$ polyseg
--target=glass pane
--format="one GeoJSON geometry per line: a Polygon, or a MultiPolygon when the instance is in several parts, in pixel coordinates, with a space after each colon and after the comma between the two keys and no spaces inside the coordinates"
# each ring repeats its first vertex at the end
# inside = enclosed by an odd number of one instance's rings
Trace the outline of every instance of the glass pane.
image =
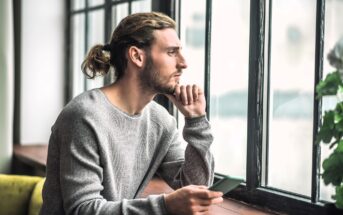
{"type": "Polygon", "coordinates": [[[315,43],[316,9],[316,0],[290,0],[288,1],[273,1],[272,9],[271,50],[270,68],[269,123],[268,140],[269,138],[268,165],[268,180],[267,185],[273,187],[305,195],[310,196],[311,192],[311,184],[313,129],[313,96],[315,43]]]}
{"type": "Polygon", "coordinates": [[[132,12],[132,13],[143,12],[150,12],[151,10],[151,0],[139,0],[141,1],[136,1],[132,2],[132,8],[131,6],[132,12]]]}
{"type": "MultiPolygon", "coordinates": [[[[88,39],[87,43],[88,51],[92,47],[97,44],[104,44],[104,10],[100,9],[102,10],[99,10],[93,11],[89,13],[88,34],[88,39]]],[[[87,79],[86,84],[86,86],[87,90],[95,88],[102,87],[104,83],[104,77],[98,77],[93,80],[91,80],[87,79]]]]}
{"type": "Polygon", "coordinates": [[[85,8],[85,1],[87,0],[72,0],[72,10],[77,10],[85,8]]]}
{"type": "Polygon", "coordinates": [[[105,0],[88,0],[88,2],[89,6],[88,4],[89,7],[96,6],[100,5],[105,3],[105,0]]]}
{"type": "Polygon", "coordinates": [[[81,65],[85,55],[85,15],[83,14],[76,14],[78,15],[73,15],[71,21],[71,30],[72,48],[71,52],[72,60],[71,64],[72,66],[72,81],[73,79],[72,88],[72,97],[74,97],[84,91],[84,76],[81,70],[81,65]]]}
{"type": "Polygon", "coordinates": [[[249,63],[249,30],[250,0],[236,1],[218,0],[213,2],[212,20],[211,71],[211,85],[210,117],[212,129],[215,137],[214,142],[211,148],[216,160],[216,167],[215,171],[222,174],[238,176],[244,178],[246,177],[247,124],[248,67],[249,63]]]}
{"type": "Polygon", "coordinates": [[[122,19],[128,15],[128,3],[122,3],[124,4],[119,4],[112,7],[112,20],[114,25],[112,30],[116,29],[115,28],[119,23],[122,19]]]}
{"type": "MultiPolygon", "coordinates": [[[[183,84],[198,84],[204,90],[204,67],[205,45],[205,28],[206,0],[198,0],[196,4],[191,1],[181,1],[181,12],[180,29],[181,41],[183,44],[183,53],[186,59],[187,64],[188,68],[184,70],[180,83],[183,84]]],[[[178,114],[178,124],[180,129],[182,130],[184,126],[184,117],[180,111],[178,114]]]]}
{"type": "MultiPolygon", "coordinates": [[[[343,28],[340,26],[343,26],[343,18],[342,14],[343,8],[343,0],[327,0],[325,6],[326,11],[325,12],[325,29],[324,54],[323,78],[327,74],[334,71],[336,68],[331,67],[327,59],[327,55],[333,48],[335,44],[339,39],[343,37],[343,28]]],[[[322,179],[320,184],[321,190],[320,195],[320,199],[328,201],[333,201],[331,197],[335,192],[334,187],[330,185],[328,187],[323,183],[322,179]]],[[[329,109],[334,109],[337,101],[335,96],[332,98],[324,98],[322,101],[322,108],[323,112],[329,109]]],[[[321,144],[321,161],[328,157],[331,151],[327,145],[321,144]]]]}

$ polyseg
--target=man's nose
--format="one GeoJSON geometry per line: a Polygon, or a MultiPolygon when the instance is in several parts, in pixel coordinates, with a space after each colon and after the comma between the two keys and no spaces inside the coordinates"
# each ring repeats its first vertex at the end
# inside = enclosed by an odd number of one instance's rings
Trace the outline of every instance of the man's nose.
{"type": "Polygon", "coordinates": [[[178,66],[179,67],[183,69],[186,69],[188,66],[184,56],[180,53],[179,55],[178,66]]]}

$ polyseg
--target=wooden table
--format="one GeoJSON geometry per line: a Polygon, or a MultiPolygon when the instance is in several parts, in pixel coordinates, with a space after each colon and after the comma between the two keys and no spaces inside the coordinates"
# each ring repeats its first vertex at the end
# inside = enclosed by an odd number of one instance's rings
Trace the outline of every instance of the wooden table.
{"type": "MultiPolygon", "coordinates": [[[[215,205],[211,206],[210,211],[210,215],[240,215],[238,214],[245,215],[265,215],[274,214],[274,213],[261,210],[262,209],[255,208],[250,205],[230,199],[224,199],[224,202],[218,205],[215,205]]],[[[173,189],[168,186],[163,180],[158,178],[154,178],[148,185],[142,194],[142,197],[146,197],[149,195],[158,194],[169,193],[173,191],[173,189]]]]}
{"type": "Polygon", "coordinates": [[[12,170],[14,174],[21,174],[34,175],[45,176],[46,164],[47,159],[48,145],[46,144],[23,145],[16,144],[14,145],[13,154],[13,170],[12,170]]]}

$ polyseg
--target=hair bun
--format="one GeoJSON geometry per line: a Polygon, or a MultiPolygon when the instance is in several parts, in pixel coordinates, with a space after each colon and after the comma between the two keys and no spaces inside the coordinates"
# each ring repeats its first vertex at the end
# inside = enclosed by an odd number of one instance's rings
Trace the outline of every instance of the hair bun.
{"type": "Polygon", "coordinates": [[[111,45],[109,44],[105,44],[102,49],[104,51],[111,51],[111,45]]]}

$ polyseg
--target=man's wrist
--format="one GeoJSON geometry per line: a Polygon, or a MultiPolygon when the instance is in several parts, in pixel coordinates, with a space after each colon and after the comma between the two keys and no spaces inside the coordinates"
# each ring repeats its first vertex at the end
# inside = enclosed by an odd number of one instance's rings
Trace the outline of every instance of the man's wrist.
{"type": "Polygon", "coordinates": [[[163,194],[164,208],[165,206],[166,212],[170,215],[171,214],[171,210],[169,206],[169,198],[168,200],[169,194],[163,194]]]}
{"type": "Polygon", "coordinates": [[[198,118],[206,115],[206,112],[202,112],[204,113],[190,113],[184,114],[185,118],[198,118]]]}

